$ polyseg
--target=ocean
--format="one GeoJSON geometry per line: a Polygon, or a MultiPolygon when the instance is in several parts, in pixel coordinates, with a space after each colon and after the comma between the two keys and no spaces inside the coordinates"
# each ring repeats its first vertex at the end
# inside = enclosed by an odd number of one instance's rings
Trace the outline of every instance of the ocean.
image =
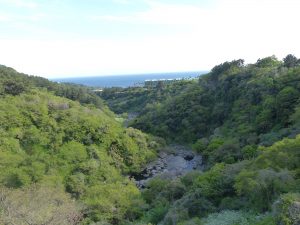
{"type": "Polygon", "coordinates": [[[120,75],[104,76],[82,77],[51,79],[53,81],[64,83],[71,83],[84,85],[94,87],[103,87],[101,88],[110,87],[127,87],[138,86],[143,85],[146,80],[172,79],[193,78],[200,76],[202,74],[207,73],[207,71],[196,71],[194,72],[183,72],[161,73],[142,74],[126,75],[120,75]]]}

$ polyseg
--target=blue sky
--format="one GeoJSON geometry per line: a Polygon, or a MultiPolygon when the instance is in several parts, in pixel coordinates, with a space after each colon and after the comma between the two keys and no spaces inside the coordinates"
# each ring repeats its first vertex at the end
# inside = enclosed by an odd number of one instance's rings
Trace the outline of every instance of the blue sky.
{"type": "Polygon", "coordinates": [[[0,0],[0,64],[13,67],[22,72],[47,77],[65,77],[157,72],[206,70],[223,61],[243,58],[248,62],[254,62],[257,58],[276,54],[280,59],[290,52],[300,57],[298,22],[300,22],[300,3],[296,0],[167,0],[0,0]]]}

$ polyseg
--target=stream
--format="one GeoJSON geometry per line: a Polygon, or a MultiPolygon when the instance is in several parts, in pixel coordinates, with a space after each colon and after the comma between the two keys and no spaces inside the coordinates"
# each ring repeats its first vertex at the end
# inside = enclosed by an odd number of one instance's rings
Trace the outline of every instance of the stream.
{"type": "Polygon", "coordinates": [[[137,186],[141,189],[145,188],[148,181],[153,178],[156,177],[172,179],[184,175],[189,172],[195,170],[203,170],[202,156],[194,152],[190,149],[184,146],[178,145],[171,145],[160,151],[157,159],[147,165],[141,173],[132,176],[135,180],[137,186]]]}

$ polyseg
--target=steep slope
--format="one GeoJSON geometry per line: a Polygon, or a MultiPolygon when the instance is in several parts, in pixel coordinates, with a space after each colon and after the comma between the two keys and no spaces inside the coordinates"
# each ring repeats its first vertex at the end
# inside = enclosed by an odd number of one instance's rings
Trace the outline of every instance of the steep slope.
{"type": "MultiPolygon", "coordinates": [[[[65,189],[82,206],[77,215],[81,215],[81,221],[89,225],[93,221],[108,221],[116,224],[139,217],[144,203],[136,186],[128,177],[130,173],[139,171],[143,165],[155,157],[155,148],[159,145],[152,137],[132,128],[124,129],[115,119],[113,113],[109,111],[104,104],[91,104],[83,106],[78,102],[56,96],[58,90],[69,90],[67,85],[54,84],[41,78],[28,77],[8,68],[2,67],[0,73],[1,80],[0,85],[0,184],[2,193],[6,193],[2,199],[11,199],[12,203],[1,201],[2,209],[4,224],[12,222],[9,217],[11,206],[15,206],[13,212],[21,218],[13,223],[20,224],[30,215],[22,214],[22,209],[15,203],[18,190],[24,190],[24,196],[38,185],[37,192],[46,194],[52,191],[38,191],[42,188],[65,189]],[[48,88],[54,90],[51,92],[47,91],[48,88]],[[6,189],[16,190],[11,192],[6,189]],[[42,85],[36,81],[42,81],[42,85]]],[[[102,102],[100,98],[87,91],[83,93],[81,87],[72,86],[73,94],[77,93],[79,97],[78,101],[82,101],[82,93],[87,95],[90,100],[84,103],[102,102]]],[[[52,207],[49,199],[49,206],[44,209],[50,212],[52,207]]],[[[76,224],[71,221],[64,223],[65,219],[61,224],[76,224]]],[[[36,224],[39,218],[33,218],[36,224]]],[[[77,97],[68,95],[69,98],[77,97]]]]}
{"type": "Polygon", "coordinates": [[[256,64],[244,66],[243,60],[226,62],[213,68],[209,74],[200,77],[198,83],[194,83],[172,98],[157,102],[145,108],[140,115],[130,124],[134,127],[168,139],[172,141],[188,143],[195,143],[194,148],[205,155],[213,162],[232,162],[248,157],[243,154],[243,148],[247,146],[255,149],[259,145],[269,145],[285,137],[293,137],[300,132],[299,128],[300,86],[300,67],[297,63],[290,66],[286,63],[278,61],[274,56],[258,60],[256,64]]]}
{"type": "Polygon", "coordinates": [[[144,165],[155,157],[156,151],[162,141],[133,128],[124,129],[100,98],[87,88],[70,85],[60,85],[40,78],[24,76],[7,67],[0,67],[0,182],[0,223],[30,224],[111,224],[214,225],[224,224],[229,225],[273,225],[278,224],[299,225],[300,149],[300,101],[300,62],[296,57],[289,55],[282,62],[273,57],[261,59],[252,65],[244,65],[242,60],[226,62],[213,68],[211,72],[194,81],[182,82],[150,89],[130,89],[122,90],[123,94],[109,92],[106,98],[118,113],[139,111],[139,115],[131,124],[136,127],[168,139],[172,142],[181,142],[189,144],[204,157],[206,168],[204,172],[193,171],[175,179],[164,177],[157,177],[149,181],[141,193],[128,176],[139,172],[144,165]],[[123,99],[132,103],[119,105],[123,99]]]}
{"type": "MultiPolygon", "coordinates": [[[[190,145],[204,157],[206,168],[205,172],[195,171],[177,179],[155,178],[148,182],[146,188],[142,193],[143,198],[150,206],[141,219],[139,224],[186,225],[217,225],[221,224],[232,225],[240,224],[251,225],[273,225],[278,224],[291,225],[298,225],[300,220],[299,197],[300,178],[299,174],[300,160],[300,62],[296,57],[289,55],[282,61],[277,60],[274,56],[260,59],[255,64],[244,65],[242,60],[226,62],[213,68],[209,74],[200,77],[198,82],[190,82],[169,98],[157,99],[142,110],[139,115],[132,121],[131,125],[144,131],[166,138],[171,142],[182,142],[190,145]]],[[[134,102],[134,96],[127,89],[127,98],[134,102]]],[[[171,93],[172,85],[163,91],[171,93]]],[[[118,102],[119,97],[115,95],[114,102],[118,102]]]]}

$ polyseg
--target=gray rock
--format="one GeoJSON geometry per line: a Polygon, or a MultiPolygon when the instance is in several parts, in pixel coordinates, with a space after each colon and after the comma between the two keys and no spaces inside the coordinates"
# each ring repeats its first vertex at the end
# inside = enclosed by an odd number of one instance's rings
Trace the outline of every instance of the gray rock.
{"type": "Polygon", "coordinates": [[[144,171],[137,177],[140,179],[135,182],[139,188],[144,188],[149,180],[155,177],[159,177],[163,179],[173,179],[179,176],[181,176],[193,170],[198,170],[202,169],[202,159],[201,155],[197,155],[191,150],[183,146],[176,145],[172,145],[167,147],[165,151],[160,152],[157,160],[147,165],[144,171]]]}

